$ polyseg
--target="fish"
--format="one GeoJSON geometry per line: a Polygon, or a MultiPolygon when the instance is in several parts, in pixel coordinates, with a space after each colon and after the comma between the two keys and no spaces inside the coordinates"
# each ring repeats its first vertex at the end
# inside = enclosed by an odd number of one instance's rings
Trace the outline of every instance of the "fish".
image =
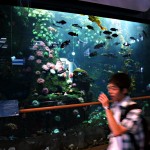
{"type": "Polygon", "coordinates": [[[132,44],[136,42],[140,42],[138,41],[140,40],[133,37],[130,37],[130,44],[132,44]]]}
{"type": "Polygon", "coordinates": [[[102,33],[109,35],[113,33],[112,32],[107,30],[102,33]]]}
{"type": "Polygon", "coordinates": [[[103,71],[110,74],[114,74],[115,73],[111,70],[106,70],[104,69],[103,71]]]}
{"type": "Polygon", "coordinates": [[[69,35],[74,36],[78,36],[78,34],[74,32],[68,32],[69,35]]]}
{"type": "Polygon", "coordinates": [[[132,69],[128,69],[128,73],[134,73],[136,72],[132,69]]]}
{"type": "Polygon", "coordinates": [[[49,46],[50,49],[58,47],[60,44],[55,42],[53,43],[49,46]]]}
{"type": "Polygon", "coordinates": [[[33,45],[39,46],[43,46],[41,47],[45,46],[45,43],[43,41],[35,41],[34,40],[33,45]]]}
{"type": "Polygon", "coordinates": [[[130,39],[136,41],[136,38],[132,37],[130,37],[130,39]]]}
{"type": "Polygon", "coordinates": [[[86,27],[91,30],[94,30],[93,26],[87,25],[86,27]]]}
{"type": "Polygon", "coordinates": [[[72,24],[72,26],[82,29],[82,27],[77,24],[72,24]]]}
{"type": "Polygon", "coordinates": [[[98,49],[104,46],[105,45],[105,41],[104,43],[100,43],[94,46],[94,49],[98,49]]]}
{"type": "Polygon", "coordinates": [[[90,52],[90,51],[89,47],[86,51],[85,49],[84,56],[86,56],[93,57],[98,55],[97,51],[90,52]]]}
{"type": "Polygon", "coordinates": [[[114,28],[109,29],[112,31],[118,31],[118,29],[114,28]]]}
{"type": "Polygon", "coordinates": [[[93,51],[95,52],[91,52],[89,55],[89,57],[93,57],[98,55],[97,51],[93,51]]]}
{"type": "Polygon", "coordinates": [[[142,31],[143,33],[146,38],[148,37],[147,33],[143,30],[142,31]]]}
{"type": "Polygon", "coordinates": [[[66,24],[66,21],[62,20],[61,21],[57,21],[55,22],[63,25],[66,24]]]}
{"type": "Polygon", "coordinates": [[[110,36],[106,36],[106,39],[110,39],[109,40],[113,38],[110,36]]]}
{"type": "Polygon", "coordinates": [[[105,56],[111,58],[117,58],[117,56],[113,53],[102,53],[101,56],[105,56]]]}
{"type": "Polygon", "coordinates": [[[43,41],[34,41],[33,44],[33,46],[30,46],[29,49],[35,51],[39,49],[40,47],[40,50],[44,50],[46,45],[45,44],[43,41]]]}
{"type": "Polygon", "coordinates": [[[78,44],[82,43],[83,44],[83,48],[88,42],[80,40],[79,38],[77,42],[78,44]]]}
{"type": "Polygon", "coordinates": [[[112,37],[118,37],[118,34],[114,33],[113,35],[112,33],[112,37]]]}
{"type": "Polygon", "coordinates": [[[56,32],[58,31],[54,28],[50,26],[47,28],[52,31],[56,32]]]}
{"type": "Polygon", "coordinates": [[[59,26],[54,23],[51,24],[54,26],[60,28],[62,28],[62,26],[59,26]]]}
{"type": "Polygon", "coordinates": [[[131,53],[126,54],[122,55],[122,57],[126,58],[131,56],[131,53]]]}
{"type": "Polygon", "coordinates": [[[131,44],[126,42],[122,44],[125,46],[130,46],[131,44]]]}
{"type": "Polygon", "coordinates": [[[67,40],[63,42],[60,47],[63,48],[70,44],[70,40],[67,40]]]}

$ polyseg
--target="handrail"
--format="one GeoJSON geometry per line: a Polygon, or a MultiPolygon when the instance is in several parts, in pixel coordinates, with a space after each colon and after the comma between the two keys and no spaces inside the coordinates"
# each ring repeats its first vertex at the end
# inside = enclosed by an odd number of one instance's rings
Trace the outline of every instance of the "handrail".
{"type": "MultiPolygon", "coordinates": [[[[44,111],[58,109],[64,109],[68,108],[81,107],[92,105],[98,105],[102,103],[99,102],[90,102],[86,103],[75,104],[65,105],[53,106],[45,107],[35,108],[21,109],[18,111],[21,113],[26,113],[33,112],[44,111]]],[[[130,98],[133,100],[137,100],[150,99],[150,96],[141,96],[143,97],[138,97],[130,98]]],[[[112,100],[109,101],[112,102],[112,100]]]]}

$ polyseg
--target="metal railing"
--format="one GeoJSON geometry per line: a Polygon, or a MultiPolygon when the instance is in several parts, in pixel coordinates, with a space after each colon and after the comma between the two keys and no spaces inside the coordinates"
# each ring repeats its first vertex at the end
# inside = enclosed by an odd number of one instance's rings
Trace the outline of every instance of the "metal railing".
{"type": "MultiPolygon", "coordinates": [[[[86,103],[74,104],[66,105],[52,106],[45,107],[33,108],[24,109],[20,109],[20,113],[28,113],[33,112],[46,111],[51,110],[64,109],[68,108],[81,107],[93,105],[99,105],[102,103],[98,102],[90,102],[86,103]]],[[[143,100],[150,99],[150,96],[141,96],[143,97],[138,97],[130,98],[133,100],[143,100]]],[[[110,102],[112,102],[111,99],[110,102]]]]}

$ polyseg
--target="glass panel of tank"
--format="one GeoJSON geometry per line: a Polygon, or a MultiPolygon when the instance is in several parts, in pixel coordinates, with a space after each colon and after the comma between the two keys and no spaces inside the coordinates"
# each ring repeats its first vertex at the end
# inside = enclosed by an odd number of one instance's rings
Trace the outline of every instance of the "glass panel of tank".
{"type": "MultiPolygon", "coordinates": [[[[120,72],[126,72],[130,74],[132,78],[132,97],[150,95],[150,73],[149,69],[150,45],[150,25],[142,23],[89,15],[38,9],[20,7],[0,6],[0,12],[1,16],[0,23],[0,81],[0,93],[1,109],[6,105],[3,104],[12,100],[20,104],[14,106],[15,110],[25,108],[35,108],[47,106],[56,106],[72,104],[76,104],[97,101],[98,95],[101,91],[107,93],[106,88],[108,79],[113,73],[120,72]]],[[[0,118],[1,134],[0,133],[1,141],[8,140],[13,141],[17,139],[24,138],[28,139],[25,143],[33,147],[37,146],[45,149],[50,147],[56,150],[63,146],[63,150],[70,149],[83,149],[100,145],[106,144],[108,131],[106,119],[103,110],[101,106],[83,106],[85,107],[55,110],[22,114],[14,116],[15,112],[6,114],[0,118]],[[39,142],[42,138],[47,145],[42,147],[39,142]],[[49,136],[52,137],[49,142],[49,136]]],[[[149,100],[140,102],[146,113],[149,114],[149,100]]]]}

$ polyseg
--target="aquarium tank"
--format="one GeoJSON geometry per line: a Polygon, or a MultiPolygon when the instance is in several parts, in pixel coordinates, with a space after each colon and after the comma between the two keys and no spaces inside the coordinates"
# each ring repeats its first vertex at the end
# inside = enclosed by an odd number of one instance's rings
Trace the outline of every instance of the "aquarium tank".
{"type": "MultiPolygon", "coordinates": [[[[132,88],[131,97],[139,97],[150,96],[150,67],[149,63],[150,53],[150,24],[105,17],[65,12],[41,9],[15,6],[0,6],[0,13],[1,17],[0,22],[0,108],[0,149],[7,149],[12,148],[22,150],[26,149],[53,150],[74,150],[91,148],[97,146],[104,146],[108,144],[107,136],[109,132],[107,125],[106,117],[103,109],[100,104],[92,105],[92,102],[96,102],[100,92],[108,94],[106,88],[109,77],[113,74],[119,72],[124,72],[129,74],[132,79],[132,88]],[[31,110],[29,113],[24,110],[31,110]],[[91,105],[86,105],[86,103],[91,103],[91,105]],[[79,108],[77,104],[81,104],[79,108]]],[[[149,100],[147,98],[138,101],[144,110],[147,117],[150,109],[149,100]]]]}

